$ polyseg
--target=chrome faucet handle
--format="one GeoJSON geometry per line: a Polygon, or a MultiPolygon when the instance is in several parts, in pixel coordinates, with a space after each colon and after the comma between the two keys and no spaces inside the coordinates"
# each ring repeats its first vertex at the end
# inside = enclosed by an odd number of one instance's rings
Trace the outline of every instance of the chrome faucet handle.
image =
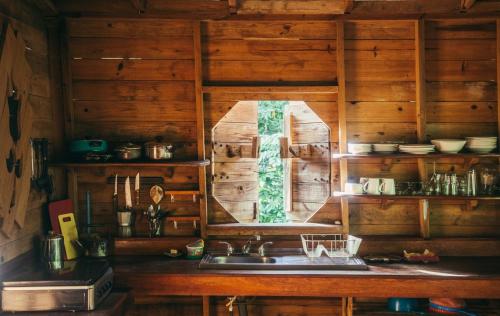
{"type": "Polygon", "coordinates": [[[259,256],[264,257],[266,255],[265,252],[265,247],[268,245],[272,245],[273,243],[272,241],[268,241],[263,243],[259,246],[258,251],[259,256]]]}
{"type": "Polygon", "coordinates": [[[247,241],[245,245],[243,245],[242,250],[242,254],[249,254],[251,249],[252,244],[252,240],[255,238],[256,241],[260,241],[261,239],[260,235],[255,235],[251,237],[247,240],[247,241]]]}
{"type": "Polygon", "coordinates": [[[231,243],[223,241],[219,241],[219,244],[225,244],[227,246],[226,250],[227,256],[231,256],[233,254],[234,250],[234,249],[231,243]]]}

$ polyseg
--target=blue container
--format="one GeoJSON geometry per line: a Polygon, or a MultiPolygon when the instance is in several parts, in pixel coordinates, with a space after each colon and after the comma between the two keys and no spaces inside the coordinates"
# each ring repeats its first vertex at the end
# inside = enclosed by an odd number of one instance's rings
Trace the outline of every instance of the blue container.
{"type": "Polygon", "coordinates": [[[70,152],[72,153],[79,154],[83,154],[91,152],[96,153],[103,153],[107,152],[108,148],[108,144],[107,141],[103,140],[99,140],[95,139],[97,140],[75,140],[71,142],[70,147],[70,152]]]}
{"type": "Polygon", "coordinates": [[[413,298],[389,298],[387,307],[390,311],[401,312],[413,312],[418,311],[418,300],[413,298]]]}

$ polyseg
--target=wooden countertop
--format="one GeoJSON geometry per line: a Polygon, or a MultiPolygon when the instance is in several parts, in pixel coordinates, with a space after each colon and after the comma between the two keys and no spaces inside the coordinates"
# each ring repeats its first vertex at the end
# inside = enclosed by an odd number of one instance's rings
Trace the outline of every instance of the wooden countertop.
{"type": "Polygon", "coordinates": [[[199,260],[179,260],[156,256],[120,256],[111,259],[115,274],[115,283],[120,286],[131,287],[135,295],[156,295],[223,296],[230,295],[253,296],[302,296],[335,297],[349,296],[358,297],[431,297],[500,298],[500,257],[441,257],[441,262],[434,264],[388,264],[370,265],[369,271],[323,271],[229,270],[198,270],[199,260]]]}

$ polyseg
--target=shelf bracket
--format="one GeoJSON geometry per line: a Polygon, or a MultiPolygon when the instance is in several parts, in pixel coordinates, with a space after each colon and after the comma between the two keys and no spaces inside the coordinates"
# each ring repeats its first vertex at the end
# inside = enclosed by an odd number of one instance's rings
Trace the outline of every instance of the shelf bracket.
{"type": "Polygon", "coordinates": [[[395,203],[395,200],[389,199],[381,199],[380,206],[381,209],[386,210],[395,203]]]}
{"type": "Polygon", "coordinates": [[[381,170],[381,171],[386,172],[390,171],[393,165],[393,159],[391,158],[384,158],[382,163],[381,170]]]}
{"type": "Polygon", "coordinates": [[[479,204],[479,200],[477,200],[471,199],[473,200],[468,200],[465,202],[464,211],[471,211],[476,210],[479,204]]]}
{"type": "Polygon", "coordinates": [[[473,166],[479,163],[479,158],[475,157],[471,158],[467,157],[468,158],[464,158],[464,170],[468,170],[469,169],[473,166]]]}

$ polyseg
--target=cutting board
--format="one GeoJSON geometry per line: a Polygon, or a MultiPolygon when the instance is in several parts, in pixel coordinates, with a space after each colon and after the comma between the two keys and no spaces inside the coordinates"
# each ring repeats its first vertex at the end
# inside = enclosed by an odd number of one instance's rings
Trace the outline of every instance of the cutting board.
{"type": "Polygon", "coordinates": [[[72,201],[71,199],[65,199],[67,200],[62,200],[51,202],[49,203],[48,207],[51,226],[53,231],[58,234],[61,234],[61,228],[59,222],[59,215],[68,214],[68,213],[72,213],[74,212],[73,208],[72,201]]]}
{"type": "Polygon", "coordinates": [[[64,238],[64,244],[66,256],[66,259],[69,260],[75,259],[78,255],[78,251],[74,244],[74,241],[78,240],[78,234],[76,226],[75,218],[73,213],[69,213],[67,214],[63,214],[58,216],[59,224],[61,228],[61,232],[64,238]]]}

